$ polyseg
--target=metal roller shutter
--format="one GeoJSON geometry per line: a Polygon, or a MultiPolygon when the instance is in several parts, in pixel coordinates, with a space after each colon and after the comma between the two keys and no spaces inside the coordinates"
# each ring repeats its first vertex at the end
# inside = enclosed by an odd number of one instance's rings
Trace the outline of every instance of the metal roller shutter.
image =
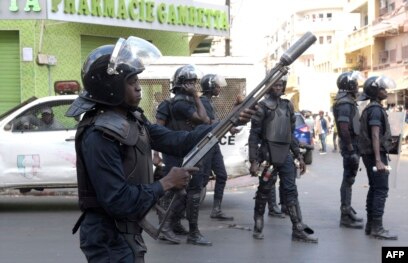
{"type": "Polygon", "coordinates": [[[21,102],[20,75],[20,63],[19,40],[19,31],[0,31],[0,100],[0,114],[11,108],[15,106],[21,102]]]}

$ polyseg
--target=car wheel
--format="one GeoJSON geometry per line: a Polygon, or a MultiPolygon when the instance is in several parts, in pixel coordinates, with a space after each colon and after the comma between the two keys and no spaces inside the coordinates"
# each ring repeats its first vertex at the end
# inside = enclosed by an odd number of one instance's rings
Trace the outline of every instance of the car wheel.
{"type": "Polygon", "coordinates": [[[312,150],[307,150],[304,154],[304,160],[305,164],[310,165],[308,164],[312,164],[313,157],[313,153],[312,150]]]}

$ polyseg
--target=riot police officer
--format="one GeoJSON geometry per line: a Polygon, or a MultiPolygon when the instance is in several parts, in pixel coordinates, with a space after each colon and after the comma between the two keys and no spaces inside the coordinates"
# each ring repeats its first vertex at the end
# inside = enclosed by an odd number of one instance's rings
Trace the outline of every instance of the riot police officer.
{"type": "Polygon", "coordinates": [[[356,95],[358,91],[358,81],[362,79],[360,73],[357,71],[341,73],[337,80],[338,93],[337,93],[333,107],[333,113],[338,133],[340,139],[339,143],[341,154],[343,158],[343,177],[340,190],[341,202],[341,211],[340,226],[344,227],[361,229],[363,227],[362,218],[358,217],[351,205],[352,193],[352,189],[359,166],[360,155],[358,148],[358,136],[360,131],[359,114],[356,101],[356,95]]]}
{"type": "MultiPolygon", "coordinates": [[[[207,185],[210,176],[214,171],[215,177],[214,197],[213,204],[213,208],[210,217],[214,219],[223,220],[233,220],[233,218],[224,214],[221,209],[221,205],[227,178],[227,173],[220,147],[217,143],[207,154],[202,161],[202,166],[199,173],[202,173],[203,179],[203,188],[207,185]]],[[[207,74],[201,78],[200,84],[202,91],[201,101],[206,110],[206,112],[212,123],[217,122],[218,118],[214,107],[212,98],[218,96],[222,88],[227,86],[227,83],[224,77],[216,74],[207,74]]],[[[231,134],[235,134],[237,130],[234,126],[230,131],[231,134]]]]}
{"type": "Polygon", "coordinates": [[[366,100],[371,100],[362,113],[360,121],[361,125],[359,143],[359,148],[367,173],[369,185],[366,202],[367,220],[365,230],[366,234],[378,239],[397,240],[397,235],[392,234],[383,228],[383,218],[384,210],[389,188],[389,170],[387,169],[388,161],[388,153],[393,147],[390,126],[387,113],[381,104],[381,101],[387,98],[387,90],[392,88],[396,85],[390,78],[383,76],[373,76],[364,81],[363,94],[357,99],[361,101],[366,100]]]}
{"type": "MultiPolygon", "coordinates": [[[[172,80],[172,91],[175,95],[171,100],[160,104],[157,111],[156,118],[158,122],[173,130],[192,131],[197,125],[204,124],[208,124],[211,122],[199,97],[196,87],[198,77],[201,77],[201,72],[193,65],[186,65],[177,69],[172,80]]],[[[200,199],[201,190],[203,186],[203,177],[201,172],[194,175],[187,188],[186,205],[186,217],[189,222],[189,230],[187,236],[187,243],[197,245],[209,246],[213,244],[203,236],[198,228],[198,222],[200,199]]],[[[180,200],[180,195],[175,210],[170,215],[164,225],[163,234],[164,239],[177,244],[181,241],[175,236],[173,227],[177,221],[182,209],[183,200],[180,200]]],[[[165,165],[165,169],[169,169],[181,166],[183,159],[174,155],[163,154],[163,161],[165,165]]],[[[168,204],[167,200],[171,199],[173,195],[169,194],[163,201],[168,204]]]]}
{"type": "Polygon", "coordinates": [[[267,163],[266,167],[259,178],[259,184],[255,198],[254,219],[255,223],[253,233],[254,239],[264,239],[262,232],[264,223],[263,219],[266,203],[270,192],[270,188],[274,185],[275,181],[271,168],[276,171],[280,179],[283,193],[284,202],[293,225],[292,230],[292,240],[297,241],[317,243],[318,239],[311,235],[315,232],[305,224],[303,222],[301,214],[296,183],[296,169],[292,155],[299,160],[302,175],[305,171],[305,164],[300,153],[298,142],[293,134],[296,120],[292,103],[288,100],[280,98],[284,93],[286,85],[286,79],[281,79],[271,86],[269,96],[258,104],[258,109],[251,121],[251,128],[248,141],[249,147],[249,161],[251,162],[250,173],[253,175],[257,173],[259,165],[258,152],[262,152],[262,157],[267,163]]]}
{"type": "Polygon", "coordinates": [[[173,168],[165,177],[156,182],[152,183],[152,171],[151,148],[179,156],[185,155],[198,139],[208,132],[211,127],[204,128],[190,133],[171,131],[161,126],[151,124],[145,117],[142,110],[138,106],[141,99],[141,87],[137,76],[145,69],[146,61],[160,56],[160,51],[150,43],[137,37],[130,37],[126,40],[121,38],[116,44],[98,47],[89,54],[82,68],[82,80],[85,91],[73,103],[65,115],[75,117],[84,114],[76,134],[75,145],[77,157],[77,171],[79,204],[82,214],[73,230],[74,234],[80,225],[80,247],[89,262],[143,262],[146,248],[141,234],[142,230],[138,223],[162,195],[169,189],[184,187],[189,182],[190,172],[198,169],[173,168]]]}

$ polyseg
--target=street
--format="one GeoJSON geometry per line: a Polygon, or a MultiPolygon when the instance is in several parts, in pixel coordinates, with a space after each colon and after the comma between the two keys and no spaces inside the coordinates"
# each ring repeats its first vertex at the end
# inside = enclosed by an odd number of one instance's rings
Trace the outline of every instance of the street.
{"type": "MultiPolygon", "coordinates": [[[[146,262],[187,263],[218,262],[222,263],[239,262],[381,262],[381,246],[408,246],[408,179],[406,175],[408,168],[408,155],[402,155],[397,188],[390,188],[383,225],[399,235],[398,241],[387,241],[377,240],[367,237],[362,230],[339,228],[340,210],[339,191],[342,171],[340,154],[331,152],[331,147],[326,155],[321,155],[315,149],[313,164],[309,166],[307,173],[298,180],[299,199],[302,210],[304,222],[314,229],[319,240],[318,244],[291,242],[291,225],[289,217],[282,219],[265,216],[264,240],[256,240],[252,238],[254,196],[257,179],[247,176],[232,179],[228,181],[222,208],[226,214],[234,216],[235,220],[231,222],[214,221],[209,218],[212,206],[212,191],[208,192],[200,211],[199,226],[203,235],[213,242],[213,247],[204,247],[189,245],[184,242],[179,245],[171,245],[162,241],[156,241],[144,234],[148,249],[146,262]]],[[[15,191],[0,194],[0,263],[53,262],[87,262],[79,248],[78,234],[72,235],[71,230],[80,214],[77,208],[77,199],[75,191],[63,191],[47,190],[42,193],[38,192],[22,195],[15,191]]],[[[365,219],[365,197],[368,189],[365,171],[363,167],[357,176],[353,191],[353,207],[365,219]]],[[[154,221],[158,221],[154,211],[148,217],[154,221]]],[[[188,226],[187,221],[183,220],[183,225],[188,226]]]]}

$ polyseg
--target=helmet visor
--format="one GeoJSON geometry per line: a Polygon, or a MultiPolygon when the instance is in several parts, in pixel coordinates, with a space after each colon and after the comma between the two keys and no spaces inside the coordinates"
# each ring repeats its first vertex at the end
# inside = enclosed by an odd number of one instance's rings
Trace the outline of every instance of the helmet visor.
{"type": "Polygon", "coordinates": [[[224,77],[219,75],[215,75],[214,80],[214,82],[217,86],[222,87],[226,87],[227,85],[227,83],[224,77]]]}
{"type": "Polygon", "coordinates": [[[125,65],[134,70],[137,74],[143,71],[147,65],[152,63],[161,57],[161,53],[158,48],[151,43],[143,39],[131,36],[127,39],[120,38],[117,42],[111,56],[109,65],[107,71],[108,75],[118,74],[117,70],[116,70],[119,65],[125,65]]]}
{"type": "Polygon", "coordinates": [[[359,71],[352,71],[350,75],[348,77],[348,81],[355,81],[357,84],[357,86],[363,86],[365,79],[365,78],[361,72],[359,71]]]}
{"type": "Polygon", "coordinates": [[[392,90],[396,89],[396,83],[392,79],[385,76],[380,76],[373,82],[376,84],[378,88],[383,88],[389,91],[392,90]]]}

